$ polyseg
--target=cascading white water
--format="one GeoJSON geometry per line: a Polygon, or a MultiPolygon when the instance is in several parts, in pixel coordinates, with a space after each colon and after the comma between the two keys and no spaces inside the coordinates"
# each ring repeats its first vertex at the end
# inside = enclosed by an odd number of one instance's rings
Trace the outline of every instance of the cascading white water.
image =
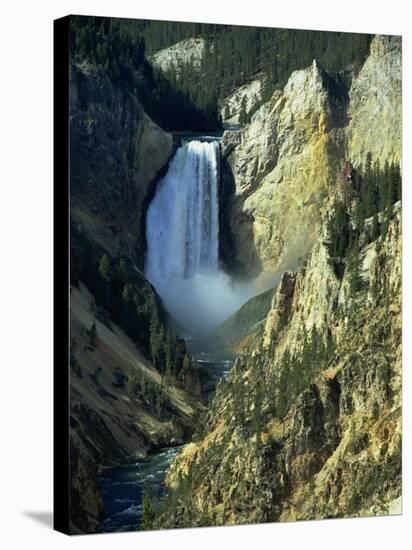
{"type": "Polygon", "coordinates": [[[245,286],[234,285],[229,277],[219,269],[218,174],[219,146],[217,141],[208,142],[195,140],[184,143],[177,151],[164,178],[160,181],[154,198],[149,206],[146,224],[147,251],[146,264],[146,275],[164,301],[168,309],[179,325],[188,333],[195,334],[210,332],[241,305],[251,294],[249,288],[245,286]]]}

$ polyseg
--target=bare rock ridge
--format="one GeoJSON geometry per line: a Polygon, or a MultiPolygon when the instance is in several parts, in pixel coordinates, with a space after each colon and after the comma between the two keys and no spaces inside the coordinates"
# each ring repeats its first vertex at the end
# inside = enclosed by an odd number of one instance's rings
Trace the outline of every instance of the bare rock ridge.
{"type": "Polygon", "coordinates": [[[381,163],[395,161],[400,162],[402,117],[401,109],[402,105],[401,88],[402,69],[401,48],[401,37],[377,36],[372,42],[369,56],[353,84],[350,93],[349,117],[350,121],[347,130],[347,155],[355,165],[365,162],[367,152],[371,153],[373,158],[378,158],[381,163]],[[367,130],[373,127],[373,132],[367,130]]]}
{"type": "Polygon", "coordinates": [[[262,106],[254,115],[251,122],[242,133],[241,144],[233,149],[228,158],[236,186],[232,202],[231,231],[234,236],[238,264],[251,275],[275,273],[292,264],[307,253],[315,237],[313,221],[317,218],[319,207],[326,196],[329,182],[334,180],[336,152],[342,158],[342,138],[337,131],[332,132],[332,116],[328,93],[324,85],[321,69],[315,61],[312,67],[294,72],[283,90],[275,91],[270,101],[262,106]]]}
{"type": "Polygon", "coordinates": [[[260,101],[261,100],[262,82],[260,79],[255,79],[250,82],[243,85],[236,89],[230,94],[222,99],[220,103],[220,112],[222,120],[227,124],[239,124],[239,117],[243,104],[247,113],[251,112],[260,101]]]}

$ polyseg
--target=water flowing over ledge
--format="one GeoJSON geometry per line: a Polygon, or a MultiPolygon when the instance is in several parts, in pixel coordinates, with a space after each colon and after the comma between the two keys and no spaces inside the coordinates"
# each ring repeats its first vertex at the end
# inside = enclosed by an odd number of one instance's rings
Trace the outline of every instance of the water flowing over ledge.
{"type": "Polygon", "coordinates": [[[207,141],[193,140],[184,143],[177,151],[166,175],[160,182],[154,198],[149,207],[146,226],[148,248],[146,260],[146,275],[164,301],[171,314],[183,330],[191,334],[203,334],[212,331],[252,295],[249,285],[234,284],[230,277],[219,268],[219,216],[218,187],[220,152],[218,141],[207,141]]]}

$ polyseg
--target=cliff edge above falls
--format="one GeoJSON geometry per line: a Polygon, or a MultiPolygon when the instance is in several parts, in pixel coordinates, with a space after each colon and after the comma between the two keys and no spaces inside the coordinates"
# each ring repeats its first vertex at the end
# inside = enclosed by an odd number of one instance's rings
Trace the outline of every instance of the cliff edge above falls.
{"type": "Polygon", "coordinates": [[[312,67],[292,73],[284,89],[275,91],[270,101],[257,111],[243,131],[240,144],[227,151],[223,175],[234,184],[228,205],[229,232],[234,252],[231,262],[235,269],[250,276],[258,277],[257,285],[263,288],[269,284],[273,274],[289,268],[295,268],[312,247],[316,237],[316,227],[319,221],[319,212],[334,186],[346,159],[350,160],[358,167],[364,166],[368,152],[383,165],[386,160],[399,161],[401,132],[401,47],[399,37],[376,36],[371,42],[370,54],[360,72],[352,77],[352,83],[349,91],[343,75],[334,81],[315,60],[312,67]]]}

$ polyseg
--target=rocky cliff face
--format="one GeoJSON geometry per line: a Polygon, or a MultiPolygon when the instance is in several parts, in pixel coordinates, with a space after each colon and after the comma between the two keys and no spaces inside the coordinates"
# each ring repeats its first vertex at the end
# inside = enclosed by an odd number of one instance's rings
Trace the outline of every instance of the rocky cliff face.
{"type": "Polygon", "coordinates": [[[343,157],[343,136],[336,123],[331,107],[331,99],[324,81],[323,71],[315,61],[312,67],[293,73],[283,91],[276,91],[269,102],[260,108],[242,134],[241,144],[233,149],[227,160],[234,177],[236,188],[232,201],[231,230],[234,236],[238,265],[251,275],[273,273],[293,264],[305,255],[313,243],[315,236],[314,228],[319,209],[335,176],[337,167],[336,159],[343,157]]]}
{"type": "Polygon", "coordinates": [[[242,103],[243,101],[247,113],[251,112],[260,100],[261,99],[262,81],[258,79],[255,79],[248,83],[241,86],[229,95],[220,101],[220,113],[223,121],[228,124],[239,124],[239,115],[241,111],[242,103]]]}
{"type": "Polygon", "coordinates": [[[83,227],[91,239],[106,250],[110,255],[127,254],[139,267],[143,267],[144,234],[142,227],[146,202],[151,198],[153,183],[174,152],[173,138],[156,125],[145,113],[136,97],[126,89],[115,87],[105,72],[85,62],[72,65],[70,74],[71,146],[71,218],[74,223],[83,227]]]}
{"type": "Polygon", "coordinates": [[[377,36],[371,43],[370,54],[359,74],[354,81],[350,92],[349,117],[349,124],[347,130],[347,155],[355,165],[364,163],[368,152],[382,163],[386,160],[399,162],[401,149],[402,108],[401,85],[402,68],[401,51],[401,37],[377,36]],[[373,127],[373,131],[367,130],[373,127]]]}
{"type": "Polygon", "coordinates": [[[317,241],[306,264],[294,273],[285,273],[274,297],[264,332],[264,344],[238,358],[228,382],[221,384],[211,410],[204,438],[186,447],[173,464],[167,479],[171,492],[170,505],[160,521],[164,526],[214,525],[307,519],[388,513],[397,509],[401,488],[401,362],[400,349],[401,327],[400,256],[401,238],[400,207],[397,203],[386,239],[372,243],[362,249],[363,277],[369,291],[355,295],[349,291],[348,275],[340,282],[328,262],[322,235],[317,241]],[[315,328],[324,342],[329,339],[335,343],[326,355],[318,357],[317,367],[302,389],[292,396],[285,416],[276,412],[275,401],[287,369],[288,388],[293,384],[292,372],[285,358],[286,349],[291,358],[302,358],[304,336],[315,328]]]}
{"type": "Polygon", "coordinates": [[[354,76],[349,93],[343,80],[332,80],[314,60],[312,67],[292,73],[284,89],[276,91],[269,102],[259,109],[242,133],[241,144],[227,150],[227,166],[235,185],[230,201],[230,227],[235,253],[233,265],[242,272],[254,276],[260,275],[258,284],[266,286],[274,273],[296,267],[315,242],[319,211],[333,186],[346,158],[358,165],[364,164],[368,151],[383,164],[387,160],[399,160],[401,115],[400,88],[401,54],[399,39],[377,36],[371,42],[371,53],[359,74],[354,76]]]}

